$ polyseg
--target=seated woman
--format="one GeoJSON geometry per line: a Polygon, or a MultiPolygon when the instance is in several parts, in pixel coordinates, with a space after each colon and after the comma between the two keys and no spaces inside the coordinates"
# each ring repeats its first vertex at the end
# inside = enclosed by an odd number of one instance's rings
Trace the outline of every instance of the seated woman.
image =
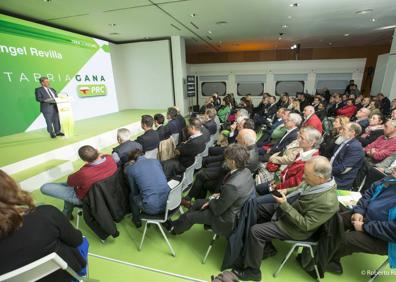
{"type": "Polygon", "coordinates": [[[379,137],[384,134],[384,119],[382,115],[383,114],[376,113],[371,115],[371,117],[369,121],[369,125],[370,126],[366,127],[365,132],[358,137],[357,139],[359,140],[363,147],[365,147],[376,140],[379,137]]]}
{"type": "Polygon", "coordinates": [[[318,156],[319,152],[318,148],[321,142],[322,138],[320,132],[316,129],[312,127],[304,127],[301,128],[297,139],[299,144],[300,152],[296,156],[295,160],[284,169],[280,173],[279,177],[275,180],[270,183],[265,183],[261,184],[256,187],[256,191],[262,196],[258,197],[257,202],[261,204],[264,203],[275,203],[274,199],[270,194],[270,186],[278,190],[294,187],[298,186],[302,181],[304,170],[304,165],[306,161],[310,159],[314,156],[318,156]]]}
{"type": "Polygon", "coordinates": [[[231,233],[236,219],[239,214],[242,207],[251,194],[254,192],[254,182],[250,171],[246,166],[249,157],[249,153],[245,146],[237,144],[233,144],[225,149],[225,162],[230,171],[224,178],[223,183],[220,189],[220,193],[212,195],[209,201],[204,199],[197,200],[188,212],[184,213],[178,220],[170,223],[170,231],[175,234],[180,234],[191,228],[195,224],[203,224],[210,225],[216,234],[227,236],[231,233]]]}
{"type": "MultiPolygon", "coordinates": [[[[0,275],[11,271],[21,267],[41,258],[55,251],[74,271],[79,272],[86,266],[86,261],[80,253],[80,250],[85,248],[87,254],[88,244],[82,236],[81,232],[73,227],[65,216],[56,208],[50,205],[34,206],[33,200],[29,194],[21,190],[14,180],[0,169],[0,248],[1,252],[0,261],[0,275]]],[[[71,277],[65,271],[59,270],[39,281],[71,281],[71,277]]]]}
{"type": "Polygon", "coordinates": [[[333,153],[335,146],[341,144],[343,140],[342,136],[341,135],[341,129],[349,122],[349,118],[344,116],[338,116],[334,119],[333,123],[333,127],[332,131],[330,135],[325,135],[324,140],[321,144],[320,147],[320,154],[330,159],[333,153]]]}
{"type": "Polygon", "coordinates": [[[140,150],[134,150],[129,155],[129,161],[126,163],[124,171],[127,177],[130,189],[130,206],[132,214],[132,220],[136,227],[141,227],[140,214],[142,212],[151,215],[155,215],[163,213],[165,210],[169,192],[170,190],[162,167],[159,161],[155,159],[146,159],[143,152],[140,150]]]}

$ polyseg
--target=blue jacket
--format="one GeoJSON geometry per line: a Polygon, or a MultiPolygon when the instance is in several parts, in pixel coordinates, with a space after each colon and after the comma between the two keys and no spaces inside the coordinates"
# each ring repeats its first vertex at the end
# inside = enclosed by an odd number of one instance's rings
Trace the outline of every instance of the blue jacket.
{"type": "MultiPolygon", "coordinates": [[[[332,164],[332,173],[334,177],[337,184],[337,189],[342,189],[351,190],[354,181],[358,172],[362,165],[364,157],[364,152],[363,148],[361,144],[358,140],[354,138],[347,142],[342,149],[338,153],[332,164]]],[[[335,146],[333,154],[338,150],[339,146],[335,146]]]]}
{"type": "Polygon", "coordinates": [[[298,128],[294,128],[293,130],[289,132],[289,134],[286,132],[284,136],[272,147],[270,153],[273,154],[282,151],[292,142],[297,139],[298,131],[299,131],[298,128]]]}
{"type": "Polygon", "coordinates": [[[157,214],[164,212],[165,210],[167,200],[170,189],[169,187],[161,165],[159,161],[154,159],[146,159],[144,156],[140,156],[134,164],[127,166],[125,170],[129,183],[133,183],[138,189],[142,199],[143,209],[146,213],[157,214]]]}
{"type": "Polygon", "coordinates": [[[366,233],[374,237],[388,242],[388,257],[391,268],[396,268],[396,179],[392,176],[386,177],[376,182],[367,190],[354,208],[354,212],[364,215],[365,222],[363,228],[366,233]]]}

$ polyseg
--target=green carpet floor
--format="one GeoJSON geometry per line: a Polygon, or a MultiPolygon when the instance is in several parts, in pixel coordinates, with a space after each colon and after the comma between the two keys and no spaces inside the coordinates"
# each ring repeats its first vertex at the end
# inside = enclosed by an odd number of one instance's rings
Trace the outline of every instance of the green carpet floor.
{"type": "MultiPolygon", "coordinates": [[[[0,138],[0,167],[43,153],[56,149],[60,147],[80,141],[128,124],[140,121],[141,115],[146,114],[154,115],[156,113],[164,112],[164,110],[128,110],[119,112],[87,119],[75,122],[75,135],[69,139],[61,138],[51,139],[45,129],[38,130],[6,136],[0,138]]],[[[115,142],[116,140],[116,136],[114,136],[115,142]]]]}

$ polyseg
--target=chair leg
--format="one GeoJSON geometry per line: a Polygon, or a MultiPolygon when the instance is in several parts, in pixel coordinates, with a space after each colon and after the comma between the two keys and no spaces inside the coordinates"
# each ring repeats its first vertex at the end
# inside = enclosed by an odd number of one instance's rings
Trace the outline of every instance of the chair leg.
{"type": "Polygon", "coordinates": [[[139,249],[137,250],[141,251],[145,237],[147,229],[148,222],[146,220],[143,233],[142,237],[139,247],[139,249]]]}
{"type": "Polygon", "coordinates": [[[285,258],[283,260],[281,264],[277,270],[277,271],[273,273],[273,276],[274,278],[277,277],[277,276],[289,258],[292,254],[294,250],[297,246],[297,244],[294,244],[290,250],[289,251],[285,258]]]}
{"type": "Polygon", "coordinates": [[[181,206],[179,206],[179,210],[180,214],[183,214],[184,212],[181,206]]]}
{"type": "Polygon", "coordinates": [[[320,282],[320,276],[318,268],[316,263],[315,260],[314,254],[312,246],[309,245],[308,247],[309,247],[311,257],[314,263],[314,268],[317,276],[317,280],[320,282]]]}
{"type": "Polygon", "coordinates": [[[214,243],[218,236],[217,234],[213,234],[215,235],[213,236],[211,241],[209,245],[205,255],[202,261],[202,264],[205,264],[208,256],[214,244],[214,243]]]}
{"type": "Polygon", "coordinates": [[[370,280],[369,278],[368,282],[373,282],[378,276],[381,271],[386,265],[388,263],[388,259],[386,259],[381,265],[380,267],[376,269],[374,274],[370,276],[370,280]]]}
{"type": "Polygon", "coordinates": [[[164,232],[160,223],[155,223],[159,228],[169,248],[173,257],[177,256],[176,255],[166,235],[164,232]]]}

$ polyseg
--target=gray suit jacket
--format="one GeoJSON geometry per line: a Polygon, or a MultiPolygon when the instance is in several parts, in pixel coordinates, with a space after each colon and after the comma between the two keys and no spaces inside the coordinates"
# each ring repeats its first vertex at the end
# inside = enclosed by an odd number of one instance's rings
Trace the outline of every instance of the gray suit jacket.
{"type": "MultiPolygon", "coordinates": [[[[43,113],[50,113],[55,110],[57,110],[57,108],[56,104],[52,103],[45,102],[45,100],[52,98],[45,89],[44,87],[39,87],[35,89],[35,93],[36,99],[39,103],[40,101],[40,111],[43,113]]],[[[50,88],[53,94],[57,97],[56,89],[50,88]]]]}

